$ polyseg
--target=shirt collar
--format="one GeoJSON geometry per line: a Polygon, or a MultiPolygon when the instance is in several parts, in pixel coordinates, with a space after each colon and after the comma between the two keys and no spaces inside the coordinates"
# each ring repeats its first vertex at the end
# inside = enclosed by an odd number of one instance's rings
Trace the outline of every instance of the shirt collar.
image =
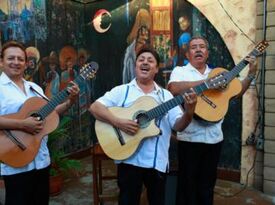
{"type": "MultiPolygon", "coordinates": [[[[3,72],[2,71],[0,78],[0,83],[4,85],[5,84],[13,83],[13,81],[3,72]]],[[[23,77],[23,80],[24,84],[27,82],[23,77]]]]}
{"type": "MultiPolygon", "coordinates": [[[[187,66],[192,70],[196,72],[199,72],[201,74],[191,63],[188,63],[187,66]]],[[[206,67],[205,72],[201,75],[207,74],[211,72],[211,70],[207,64],[206,63],[206,67]]]]}
{"type": "MultiPolygon", "coordinates": [[[[154,90],[152,92],[160,93],[159,92],[161,91],[161,87],[154,81],[154,90]]],[[[129,84],[129,86],[134,86],[141,90],[141,89],[138,85],[135,77],[129,84]]]]}

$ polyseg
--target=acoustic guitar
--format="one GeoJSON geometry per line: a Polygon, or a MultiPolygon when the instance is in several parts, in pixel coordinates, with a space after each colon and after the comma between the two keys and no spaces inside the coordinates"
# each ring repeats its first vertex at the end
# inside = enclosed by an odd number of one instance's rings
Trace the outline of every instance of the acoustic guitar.
{"type": "MultiPolygon", "coordinates": [[[[56,106],[63,102],[69,95],[68,89],[64,89],[55,96],[49,101],[47,101],[40,97],[32,97],[25,101],[18,113],[11,114],[1,116],[10,119],[24,119],[30,116],[37,117],[41,120],[43,120],[44,125],[42,130],[37,134],[34,135],[20,130],[0,130],[0,161],[4,163],[13,167],[22,167],[26,165],[32,161],[35,157],[40,147],[41,141],[43,137],[56,129],[59,123],[59,116],[55,110],[56,106]]],[[[90,62],[82,67],[82,69],[78,77],[73,81],[78,84],[87,78],[93,78],[98,70],[98,64],[94,62],[90,62]]]]}
{"type": "MultiPolygon", "coordinates": [[[[96,120],[95,125],[95,129],[99,143],[107,156],[116,160],[123,160],[128,158],[133,155],[142,141],[147,138],[156,136],[160,134],[160,130],[156,125],[155,120],[160,118],[172,108],[183,103],[184,99],[182,95],[179,95],[159,105],[152,97],[146,96],[141,97],[136,100],[133,105],[127,108],[117,107],[112,107],[108,108],[114,115],[122,117],[126,119],[137,120],[140,128],[134,136],[128,134],[109,124],[99,120],[96,120]]],[[[227,85],[226,89],[222,91],[217,91],[217,96],[226,94],[232,96],[236,95],[240,92],[241,84],[236,78],[237,74],[249,63],[243,59],[242,62],[235,67],[232,71],[228,72],[224,69],[215,69],[209,78],[204,82],[198,85],[193,88],[197,95],[208,95],[207,91],[209,90],[214,91],[227,85]],[[229,83],[232,81],[239,86],[232,85],[229,83]],[[233,90],[237,89],[237,91],[230,91],[233,90]]],[[[259,55],[268,46],[267,42],[261,42],[249,55],[259,55]]],[[[202,108],[196,110],[200,117],[204,117],[205,113],[202,108]]],[[[213,105],[211,104],[213,101],[212,95],[207,105],[217,108],[217,102],[213,105]]],[[[223,114],[218,114],[220,115],[213,120],[217,120],[221,119],[223,114]]],[[[199,106],[207,100],[200,99],[199,106]]],[[[215,115],[219,111],[212,111],[210,115],[215,115]]],[[[225,107],[226,102],[221,102],[224,109],[225,107]]],[[[225,96],[221,97],[226,99],[225,96]]],[[[231,99],[228,96],[227,99],[231,99]]],[[[226,111],[222,112],[226,114],[226,111]]]]}
{"type": "MultiPolygon", "coordinates": [[[[227,112],[229,104],[230,99],[240,93],[242,89],[242,85],[239,79],[235,78],[245,67],[248,63],[244,57],[230,72],[223,68],[216,68],[209,74],[209,78],[214,80],[218,82],[222,82],[223,85],[225,85],[224,88],[218,89],[209,89],[205,91],[200,95],[198,96],[197,103],[195,110],[195,114],[200,118],[206,121],[211,122],[215,122],[219,121],[224,117],[227,112]]],[[[269,45],[267,41],[262,41],[256,45],[254,49],[247,56],[257,56],[261,55],[268,46],[269,45]]]]}

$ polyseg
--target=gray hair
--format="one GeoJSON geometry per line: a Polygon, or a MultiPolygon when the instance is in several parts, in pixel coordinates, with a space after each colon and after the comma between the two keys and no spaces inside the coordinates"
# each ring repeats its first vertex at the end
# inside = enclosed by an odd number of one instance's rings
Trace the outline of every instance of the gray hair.
{"type": "Polygon", "coordinates": [[[201,36],[193,36],[189,41],[187,45],[187,50],[189,50],[191,41],[197,39],[202,39],[205,43],[208,50],[209,48],[209,43],[207,39],[205,37],[201,36]]]}

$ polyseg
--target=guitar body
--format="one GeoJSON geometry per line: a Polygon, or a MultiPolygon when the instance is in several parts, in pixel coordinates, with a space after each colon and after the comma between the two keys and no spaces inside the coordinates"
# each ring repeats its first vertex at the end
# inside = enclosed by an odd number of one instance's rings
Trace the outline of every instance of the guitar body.
{"type": "MultiPolygon", "coordinates": [[[[224,117],[227,112],[229,104],[229,100],[241,92],[242,86],[241,82],[236,78],[234,78],[227,86],[225,89],[212,89],[204,91],[202,94],[198,96],[197,100],[197,104],[195,110],[195,114],[199,116],[201,118],[207,121],[212,122],[216,122],[220,120],[224,117]]],[[[216,68],[209,74],[209,78],[210,78],[220,73],[225,71],[228,72],[226,69],[222,68],[216,68]]]]}
{"type": "MultiPolygon", "coordinates": [[[[126,144],[122,145],[118,139],[118,135],[113,126],[107,123],[97,120],[96,119],[95,128],[96,132],[99,143],[106,155],[113,159],[122,160],[130,157],[137,149],[142,140],[148,137],[152,137],[157,135],[160,133],[160,129],[155,125],[155,120],[151,120],[149,123],[144,126],[141,126],[138,132],[133,136],[120,131],[126,144]]],[[[108,108],[114,115],[119,116],[123,118],[132,120],[136,119],[136,115],[144,111],[146,111],[157,106],[158,104],[153,98],[148,96],[138,98],[132,106],[127,108],[117,107],[108,108]]]]}
{"type": "MultiPolygon", "coordinates": [[[[15,143],[13,143],[1,129],[0,132],[0,147],[1,145],[0,154],[0,161],[13,167],[22,167],[26,165],[32,161],[35,157],[40,147],[41,141],[43,137],[51,132],[57,128],[59,121],[59,116],[56,111],[53,111],[43,120],[44,124],[43,128],[39,134],[34,135],[18,130],[10,130],[13,135],[21,142],[26,146],[25,150],[20,149],[15,143]]],[[[23,105],[19,112],[14,114],[4,115],[2,117],[13,119],[24,119],[28,117],[34,113],[48,102],[39,97],[32,97],[27,100],[23,105]]]]}

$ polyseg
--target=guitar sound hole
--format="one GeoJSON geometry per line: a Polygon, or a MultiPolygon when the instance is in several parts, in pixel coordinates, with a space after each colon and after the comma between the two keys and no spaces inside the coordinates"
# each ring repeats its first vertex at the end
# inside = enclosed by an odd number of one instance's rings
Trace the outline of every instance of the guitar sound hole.
{"type": "Polygon", "coordinates": [[[38,121],[42,121],[43,119],[41,115],[37,113],[33,113],[29,116],[37,118],[38,119],[40,120],[38,121]]]}
{"type": "Polygon", "coordinates": [[[148,126],[149,122],[149,120],[148,116],[144,113],[139,113],[136,117],[135,119],[137,120],[140,127],[140,128],[144,128],[148,126]]]}

